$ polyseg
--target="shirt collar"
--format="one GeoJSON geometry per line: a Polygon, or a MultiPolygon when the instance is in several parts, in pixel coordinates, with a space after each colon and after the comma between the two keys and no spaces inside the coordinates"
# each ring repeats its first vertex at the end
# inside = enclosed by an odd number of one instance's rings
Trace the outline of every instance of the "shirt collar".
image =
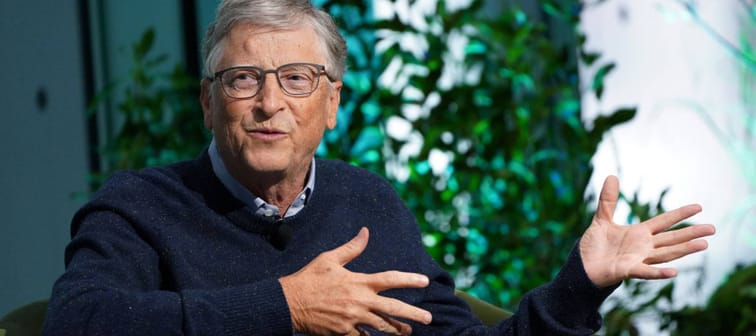
{"type": "MultiPolygon", "coordinates": [[[[213,171],[222,183],[231,193],[235,197],[241,201],[247,206],[254,210],[256,214],[267,217],[280,216],[280,209],[276,206],[270,204],[266,202],[261,198],[255,195],[245,187],[229,173],[218,151],[215,139],[213,138],[208,149],[208,151],[213,171]]],[[[314,189],[315,183],[315,160],[313,157],[310,167],[306,185],[303,190],[299,193],[290,206],[283,217],[289,217],[293,216],[303,209],[314,189]]]]}

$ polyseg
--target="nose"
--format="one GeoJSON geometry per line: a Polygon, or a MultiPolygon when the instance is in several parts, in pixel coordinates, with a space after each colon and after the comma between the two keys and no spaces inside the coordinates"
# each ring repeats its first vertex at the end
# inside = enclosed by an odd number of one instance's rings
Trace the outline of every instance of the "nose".
{"type": "Polygon", "coordinates": [[[284,105],[285,93],[279,84],[275,73],[266,73],[262,85],[256,97],[257,99],[256,105],[261,112],[267,116],[271,116],[283,109],[284,105]]]}

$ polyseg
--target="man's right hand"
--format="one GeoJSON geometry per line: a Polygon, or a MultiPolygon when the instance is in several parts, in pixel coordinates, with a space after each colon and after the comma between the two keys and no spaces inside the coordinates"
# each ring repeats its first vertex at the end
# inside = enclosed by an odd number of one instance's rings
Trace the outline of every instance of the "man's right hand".
{"type": "Polygon", "coordinates": [[[314,335],[359,335],[364,334],[360,327],[365,326],[385,333],[397,335],[410,335],[412,331],[408,324],[396,319],[400,318],[426,324],[430,323],[432,319],[431,313],[398,300],[381,296],[377,293],[394,288],[422,288],[428,286],[429,280],[425,275],[395,271],[389,271],[372,274],[354,273],[343,267],[362,253],[367,246],[369,235],[368,229],[363,227],[352,240],[339,247],[321,254],[297,272],[279,279],[291,313],[294,331],[314,335]]]}

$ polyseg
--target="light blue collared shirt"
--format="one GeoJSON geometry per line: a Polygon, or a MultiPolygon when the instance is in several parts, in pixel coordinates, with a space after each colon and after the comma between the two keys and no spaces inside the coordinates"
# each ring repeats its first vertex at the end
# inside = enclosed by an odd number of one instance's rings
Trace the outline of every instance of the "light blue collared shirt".
{"type": "Polygon", "coordinates": [[[293,216],[303,209],[306,204],[309,197],[314,189],[315,181],[315,159],[312,160],[305,188],[299,193],[283,216],[280,216],[280,210],[277,206],[267,203],[261,198],[255,195],[245,187],[229,173],[218,151],[214,138],[213,138],[208,149],[208,151],[213,171],[222,183],[231,193],[235,197],[241,201],[251,209],[255,210],[255,214],[266,217],[282,217],[284,218],[293,216]]]}

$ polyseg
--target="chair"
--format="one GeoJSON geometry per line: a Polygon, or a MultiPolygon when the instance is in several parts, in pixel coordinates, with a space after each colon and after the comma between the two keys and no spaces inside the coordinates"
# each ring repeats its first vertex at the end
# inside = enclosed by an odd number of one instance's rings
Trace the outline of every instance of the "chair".
{"type": "Polygon", "coordinates": [[[486,326],[491,326],[502,320],[514,315],[512,313],[489,303],[474,297],[467,293],[459,290],[455,290],[455,295],[465,301],[470,307],[474,315],[480,319],[486,326]]]}
{"type": "Polygon", "coordinates": [[[25,305],[15,309],[4,316],[0,320],[0,336],[42,336],[42,329],[47,307],[47,300],[40,300],[25,305]]]}
{"type": "MultiPolygon", "coordinates": [[[[0,336],[41,336],[45,316],[47,307],[47,300],[39,300],[19,307],[0,318],[0,336]]],[[[499,321],[512,315],[511,313],[472,296],[460,290],[455,290],[455,294],[466,302],[471,307],[473,314],[477,316],[485,324],[490,326],[499,321]]]]}

